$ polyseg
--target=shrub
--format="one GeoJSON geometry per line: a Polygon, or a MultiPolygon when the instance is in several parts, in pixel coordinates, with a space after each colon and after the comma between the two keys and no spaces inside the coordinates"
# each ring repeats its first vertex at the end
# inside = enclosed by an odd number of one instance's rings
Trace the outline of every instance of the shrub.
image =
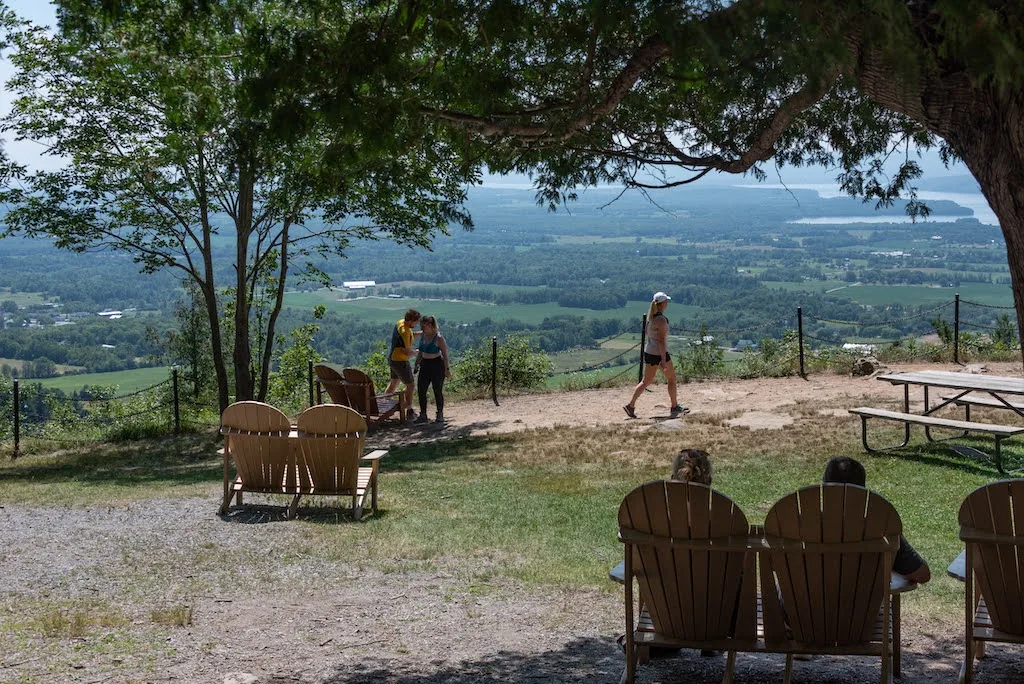
{"type": "Polygon", "coordinates": [[[702,324],[700,328],[699,339],[687,342],[677,361],[678,374],[681,382],[688,382],[692,379],[701,378],[707,378],[723,374],[725,369],[724,356],[724,351],[711,340],[706,326],[702,324]]]}
{"type": "MultiPolygon", "coordinates": [[[[498,389],[504,391],[522,390],[536,388],[544,385],[552,366],[550,361],[525,335],[511,335],[503,342],[498,344],[497,353],[497,373],[496,384],[498,389]]],[[[486,340],[466,351],[453,368],[453,391],[471,391],[490,387],[492,376],[492,359],[491,342],[486,340]]]]}

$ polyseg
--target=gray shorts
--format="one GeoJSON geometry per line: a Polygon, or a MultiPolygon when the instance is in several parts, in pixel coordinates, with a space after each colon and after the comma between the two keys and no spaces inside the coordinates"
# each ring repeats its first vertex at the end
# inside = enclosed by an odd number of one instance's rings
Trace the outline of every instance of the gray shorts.
{"type": "Polygon", "coordinates": [[[414,383],[413,373],[409,361],[401,361],[389,360],[390,374],[390,379],[400,379],[402,383],[411,387],[414,383]]]}

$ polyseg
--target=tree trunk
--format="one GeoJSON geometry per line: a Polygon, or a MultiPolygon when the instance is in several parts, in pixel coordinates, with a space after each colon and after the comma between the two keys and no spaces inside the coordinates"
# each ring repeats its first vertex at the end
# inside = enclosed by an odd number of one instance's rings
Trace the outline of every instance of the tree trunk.
{"type": "Polygon", "coordinates": [[[1014,301],[1017,317],[1019,339],[1024,341],[1024,93],[1000,93],[992,89],[974,88],[970,106],[957,110],[953,127],[946,139],[971,171],[999,222],[1005,240],[1014,301]]]}
{"type": "Polygon", "coordinates": [[[207,259],[207,269],[210,273],[208,281],[199,283],[204,299],[205,306],[210,325],[213,363],[217,383],[219,408],[222,414],[229,404],[229,380],[223,350],[218,304],[212,278],[212,263],[207,259]]]}
{"type": "Polygon", "coordinates": [[[266,329],[266,340],[261,361],[261,370],[259,390],[259,400],[264,402],[269,386],[269,375],[277,320],[282,309],[288,269],[288,240],[290,220],[285,217],[282,232],[278,279],[274,303],[266,329]]]}
{"type": "Polygon", "coordinates": [[[234,320],[235,324],[235,338],[233,356],[235,375],[235,387],[236,401],[252,400],[255,396],[253,383],[249,327],[250,301],[248,291],[248,241],[252,230],[253,214],[253,182],[244,170],[240,175],[240,183],[238,199],[238,215],[236,219],[236,283],[234,320]]]}

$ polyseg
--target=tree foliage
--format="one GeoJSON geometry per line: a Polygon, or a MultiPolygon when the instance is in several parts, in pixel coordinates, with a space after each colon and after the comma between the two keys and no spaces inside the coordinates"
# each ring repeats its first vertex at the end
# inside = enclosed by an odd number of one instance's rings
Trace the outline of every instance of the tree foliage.
{"type": "Polygon", "coordinates": [[[472,167],[461,164],[442,129],[406,105],[413,56],[403,16],[375,3],[134,1],[112,2],[58,1],[59,31],[32,25],[5,12],[15,100],[2,126],[18,138],[38,141],[64,168],[37,172],[15,163],[6,165],[7,187],[0,199],[13,208],[5,218],[6,234],[51,235],[58,246],[77,251],[105,248],[127,252],[147,273],[169,268],[195,284],[203,295],[221,407],[228,403],[230,374],[237,399],[266,396],[276,326],[291,268],[301,277],[319,277],[310,260],[341,257],[352,241],[386,239],[422,248],[452,223],[471,226],[462,207],[465,183],[475,179],[472,167]],[[250,311],[267,269],[276,274],[268,311],[255,342],[250,337],[250,311]],[[222,286],[233,287],[233,340],[221,340],[222,286]],[[215,250],[230,244],[232,276],[227,283],[216,280],[215,250]],[[331,62],[329,85],[323,82],[323,58],[331,62]]]}

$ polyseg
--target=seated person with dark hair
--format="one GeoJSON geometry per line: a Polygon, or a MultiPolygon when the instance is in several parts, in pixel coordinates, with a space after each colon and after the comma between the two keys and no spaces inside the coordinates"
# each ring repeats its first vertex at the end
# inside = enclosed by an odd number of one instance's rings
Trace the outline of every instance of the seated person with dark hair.
{"type": "MultiPolygon", "coordinates": [[[[903,576],[910,581],[920,583],[927,583],[931,578],[930,570],[927,563],[901,535],[899,548],[895,556],[893,567],[893,571],[903,576]]],[[[866,487],[866,472],[864,466],[854,459],[847,457],[834,457],[828,462],[822,479],[822,483],[833,483],[850,484],[866,487]]]]}

